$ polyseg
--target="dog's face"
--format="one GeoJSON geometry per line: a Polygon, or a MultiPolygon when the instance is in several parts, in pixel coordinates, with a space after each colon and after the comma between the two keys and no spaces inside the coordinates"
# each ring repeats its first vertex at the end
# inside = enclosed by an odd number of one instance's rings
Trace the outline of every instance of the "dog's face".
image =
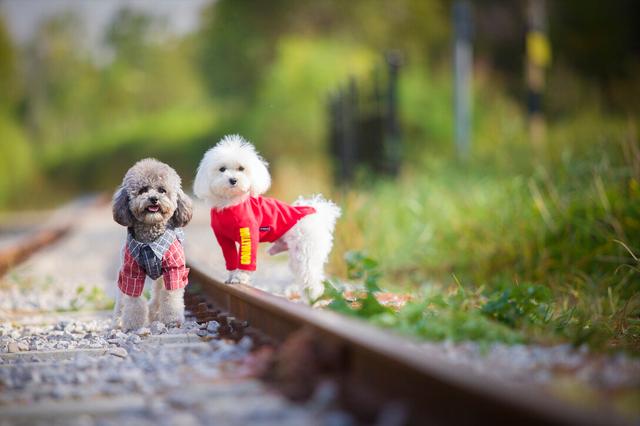
{"type": "Polygon", "coordinates": [[[221,207],[231,205],[242,200],[248,195],[258,195],[263,193],[270,187],[270,178],[266,163],[259,155],[251,144],[237,135],[232,135],[224,138],[215,146],[207,152],[200,163],[194,183],[194,192],[199,198],[207,200],[215,207],[221,207]]]}
{"type": "Polygon", "coordinates": [[[251,187],[251,179],[249,175],[248,167],[245,163],[238,159],[230,158],[225,159],[220,159],[212,164],[209,175],[210,177],[209,181],[211,192],[222,197],[231,198],[245,194],[249,192],[251,187]]]}
{"type": "Polygon", "coordinates": [[[150,225],[173,222],[173,227],[181,227],[190,221],[192,213],[191,201],[182,190],[180,178],[170,166],[153,159],[144,159],[135,164],[126,173],[121,186],[114,195],[113,212],[115,221],[125,226],[132,226],[134,221],[150,225]]]}
{"type": "Polygon", "coordinates": [[[133,182],[130,188],[128,188],[129,202],[129,208],[136,220],[148,224],[155,224],[168,221],[176,210],[177,206],[177,197],[176,192],[171,186],[166,176],[152,176],[152,179],[144,178],[140,181],[133,182]]]}

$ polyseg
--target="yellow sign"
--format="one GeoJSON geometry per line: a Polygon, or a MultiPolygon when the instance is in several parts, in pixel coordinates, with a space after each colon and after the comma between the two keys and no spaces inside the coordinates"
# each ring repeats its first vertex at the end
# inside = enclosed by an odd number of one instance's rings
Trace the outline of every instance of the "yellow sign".
{"type": "Polygon", "coordinates": [[[240,264],[247,265],[251,264],[251,240],[250,231],[248,227],[240,228],[240,239],[241,237],[240,246],[240,264]]]}
{"type": "Polygon", "coordinates": [[[526,44],[527,56],[530,62],[540,67],[547,67],[550,65],[552,57],[550,43],[548,39],[544,33],[537,31],[532,31],[527,34],[526,44]]]}

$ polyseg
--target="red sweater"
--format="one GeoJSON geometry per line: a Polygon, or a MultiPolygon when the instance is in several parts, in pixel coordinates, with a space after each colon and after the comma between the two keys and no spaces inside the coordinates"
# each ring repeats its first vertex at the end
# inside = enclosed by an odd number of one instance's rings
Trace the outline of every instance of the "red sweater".
{"type": "Polygon", "coordinates": [[[312,206],[292,206],[271,198],[258,196],[251,197],[239,204],[219,210],[211,208],[211,226],[225,257],[226,267],[229,271],[237,269],[254,271],[256,267],[257,246],[259,242],[275,242],[303,217],[316,211],[312,206]]]}

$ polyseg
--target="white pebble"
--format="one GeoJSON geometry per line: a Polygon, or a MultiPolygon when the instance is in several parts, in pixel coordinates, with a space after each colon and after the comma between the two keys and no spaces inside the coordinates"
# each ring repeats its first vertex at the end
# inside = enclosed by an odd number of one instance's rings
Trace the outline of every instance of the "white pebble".
{"type": "Polygon", "coordinates": [[[220,324],[216,321],[209,321],[207,325],[206,330],[211,333],[216,333],[218,330],[220,326],[220,324]]]}
{"type": "Polygon", "coordinates": [[[120,347],[116,347],[109,350],[109,354],[122,358],[126,358],[128,355],[128,353],[126,349],[120,347]]]}
{"type": "Polygon", "coordinates": [[[167,327],[162,323],[158,321],[155,321],[151,323],[150,328],[152,334],[161,334],[166,333],[167,329],[167,327]]]}
{"type": "Polygon", "coordinates": [[[143,327],[139,329],[134,333],[137,334],[139,336],[147,336],[151,334],[151,330],[150,329],[146,327],[143,327]]]}

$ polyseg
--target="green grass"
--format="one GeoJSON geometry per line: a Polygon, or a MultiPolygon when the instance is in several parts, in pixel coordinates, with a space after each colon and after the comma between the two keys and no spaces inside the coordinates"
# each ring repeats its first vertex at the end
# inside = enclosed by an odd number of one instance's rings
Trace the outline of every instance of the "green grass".
{"type": "MultiPolygon", "coordinates": [[[[482,146],[470,163],[462,164],[441,155],[415,160],[397,183],[381,181],[362,190],[349,191],[341,200],[345,213],[338,225],[336,257],[348,250],[365,250],[380,263],[386,288],[415,294],[423,315],[437,317],[426,331],[420,324],[424,317],[412,325],[402,318],[401,313],[383,321],[376,317],[371,321],[388,324],[425,338],[440,338],[511,341],[504,335],[490,332],[496,323],[503,324],[524,339],[544,342],[569,341],[577,345],[586,343],[598,349],[621,348],[640,353],[640,273],[638,259],[640,252],[640,150],[637,140],[624,122],[586,116],[550,126],[547,154],[537,157],[532,149],[528,165],[508,163],[507,157],[528,148],[516,145],[513,150],[507,148],[492,159],[484,156],[482,146]],[[477,331],[486,327],[487,335],[477,331]]],[[[346,276],[345,269],[338,266],[334,271],[346,276]]]]}
{"type": "Polygon", "coordinates": [[[379,326],[395,329],[404,334],[429,340],[441,341],[447,339],[455,341],[473,340],[484,343],[495,342],[516,343],[525,341],[523,335],[518,331],[493,319],[490,314],[484,312],[484,307],[492,305],[495,312],[497,306],[482,302],[483,298],[477,293],[470,293],[460,286],[448,292],[434,286],[426,285],[414,293],[414,298],[397,311],[378,302],[374,294],[381,291],[378,283],[381,276],[377,261],[359,252],[349,252],[345,255],[349,280],[362,280],[364,291],[355,293],[355,297],[348,299],[344,296],[342,284],[335,280],[325,282],[325,292],[321,298],[330,301],[328,308],[347,315],[366,319],[379,326]]]}

